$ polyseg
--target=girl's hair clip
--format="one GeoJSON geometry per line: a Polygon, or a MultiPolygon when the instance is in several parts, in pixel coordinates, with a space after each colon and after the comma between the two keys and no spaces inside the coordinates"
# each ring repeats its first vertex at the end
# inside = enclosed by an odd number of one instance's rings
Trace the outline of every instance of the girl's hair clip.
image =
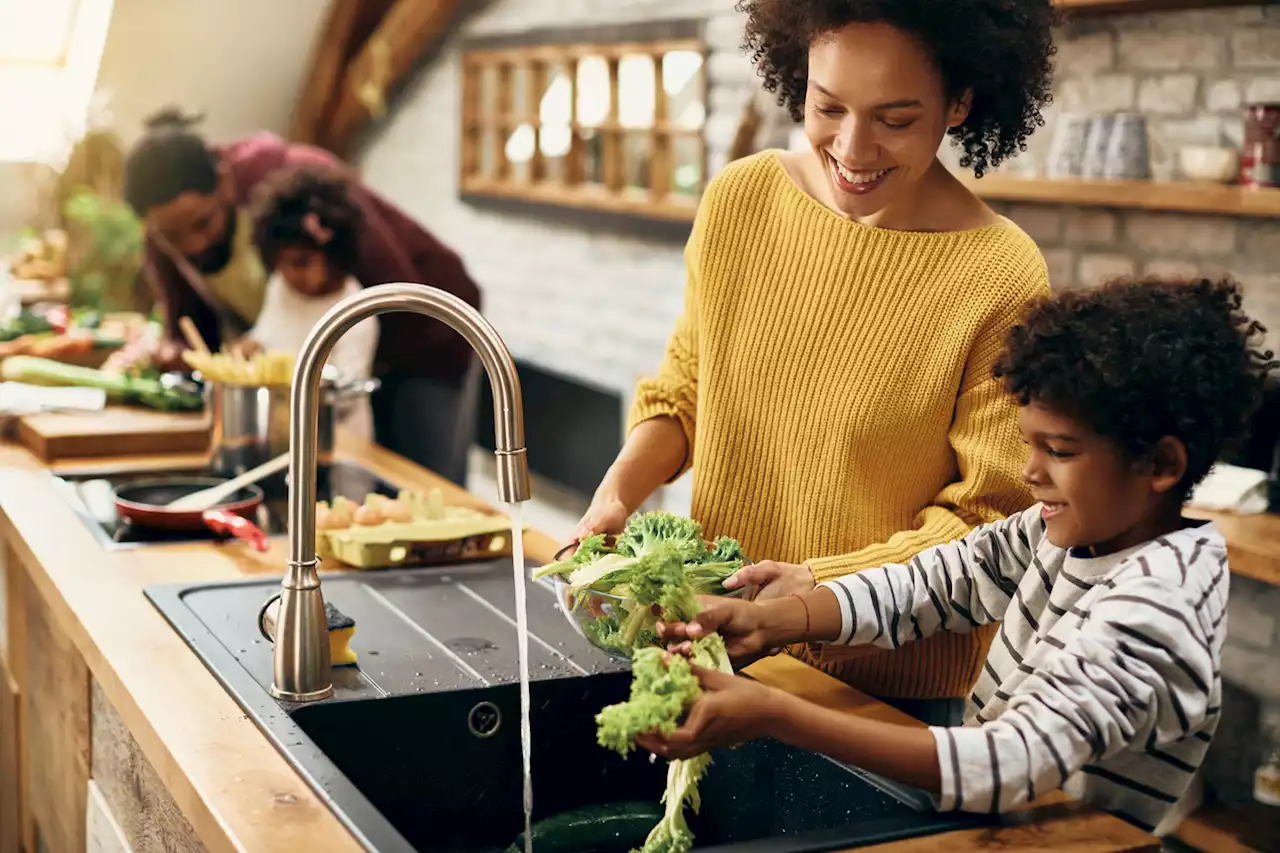
{"type": "Polygon", "coordinates": [[[303,228],[312,239],[320,246],[326,246],[333,237],[333,231],[321,224],[318,214],[314,212],[310,212],[305,214],[302,220],[302,224],[303,228]]]}

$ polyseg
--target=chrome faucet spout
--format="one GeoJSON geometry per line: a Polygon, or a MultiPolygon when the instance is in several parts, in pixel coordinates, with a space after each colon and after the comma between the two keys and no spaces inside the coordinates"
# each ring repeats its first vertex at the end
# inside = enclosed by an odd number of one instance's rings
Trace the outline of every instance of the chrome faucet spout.
{"type": "Polygon", "coordinates": [[[494,423],[499,497],[507,504],[529,500],[530,486],[524,439],[521,387],[515,365],[501,337],[476,309],[449,293],[422,284],[398,283],[369,287],[335,305],[311,330],[297,359],[290,397],[290,447],[288,513],[289,559],[275,620],[273,682],[270,693],[278,699],[304,703],[332,696],[328,633],[315,546],[318,399],[322,369],[337,340],[358,322],[380,314],[399,311],[423,314],[448,324],[471,344],[489,376],[494,402],[494,423]]]}

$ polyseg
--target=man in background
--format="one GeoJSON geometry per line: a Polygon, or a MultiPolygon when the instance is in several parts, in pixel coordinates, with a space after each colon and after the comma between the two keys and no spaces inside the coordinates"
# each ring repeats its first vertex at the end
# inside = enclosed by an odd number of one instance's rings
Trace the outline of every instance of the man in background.
{"type": "MultiPolygon", "coordinates": [[[[267,176],[282,168],[348,169],[340,160],[318,148],[291,144],[270,133],[260,133],[223,145],[210,145],[193,129],[199,121],[169,109],[148,120],[147,132],[130,151],[125,167],[125,198],[147,226],[144,273],[152,285],[165,323],[165,338],[156,360],[167,366],[178,365],[185,343],[177,321],[189,316],[211,350],[235,341],[254,323],[261,308],[268,275],[253,243],[248,208],[250,196],[267,176]]],[[[469,345],[447,325],[412,313],[381,314],[381,334],[373,371],[383,382],[372,401],[377,442],[462,485],[474,421],[478,368],[469,345]]],[[[478,309],[481,300],[478,286],[469,276],[459,256],[402,212],[350,175],[351,196],[362,212],[358,267],[353,276],[364,286],[401,281],[427,284],[449,292],[478,309]]]]}

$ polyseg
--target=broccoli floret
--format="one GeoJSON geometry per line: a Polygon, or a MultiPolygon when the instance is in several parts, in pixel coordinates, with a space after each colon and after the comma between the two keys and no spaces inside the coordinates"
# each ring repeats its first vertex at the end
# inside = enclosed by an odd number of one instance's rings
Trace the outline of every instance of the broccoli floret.
{"type": "Polygon", "coordinates": [[[644,630],[653,628],[658,620],[653,608],[658,607],[663,619],[671,621],[687,621],[695,616],[700,609],[696,595],[686,577],[678,549],[670,545],[663,545],[638,560],[627,581],[633,604],[624,628],[624,638],[633,642],[644,630]]]}
{"type": "Polygon", "coordinates": [[[633,517],[617,540],[617,550],[630,556],[641,557],[666,544],[677,548],[683,562],[701,562],[706,559],[707,551],[702,536],[702,526],[694,520],[662,511],[654,511],[633,517]]]}
{"type": "Polygon", "coordinates": [[[657,647],[645,647],[633,653],[631,694],[628,701],[607,707],[597,715],[597,738],[600,745],[626,756],[635,748],[636,734],[657,731],[668,734],[674,731],[683,712],[702,692],[687,660],[677,656],[667,661],[665,651],[657,647]]]}
{"type": "MultiPolygon", "coordinates": [[[[668,659],[661,648],[641,648],[634,653],[631,692],[627,702],[607,707],[596,716],[598,743],[625,756],[635,748],[635,735],[651,732],[669,734],[675,731],[683,714],[703,693],[688,661],[679,656],[668,659]]],[[[669,766],[663,801],[666,806],[664,816],[650,833],[639,853],[686,853],[693,845],[694,837],[685,819],[684,810],[686,804],[696,812],[700,806],[698,782],[711,762],[710,755],[704,754],[687,760],[672,761],[669,766]]],[[[713,634],[694,641],[692,658],[700,666],[732,673],[722,638],[713,634]]]]}
{"type": "Polygon", "coordinates": [[[726,536],[722,536],[716,539],[708,557],[708,563],[731,563],[736,561],[740,564],[745,562],[745,556],[741,544],[738,540],[726,536]]]}

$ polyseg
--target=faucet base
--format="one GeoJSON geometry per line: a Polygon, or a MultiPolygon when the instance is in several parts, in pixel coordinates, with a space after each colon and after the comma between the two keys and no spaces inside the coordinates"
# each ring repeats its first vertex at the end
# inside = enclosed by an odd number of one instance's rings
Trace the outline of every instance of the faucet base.
{"type": "Polygon", "coordinates": [[[322,700],[332,697],[333,693],[333,689],[331,685],[321,690],[315,691],[308,693],[294,693],[289,691],[281,690],[272,685],[269,691],[272,697],[281,701],[300,702],[308,702],[322,700]]]}
{"type": "Polygon", "coordinates": [[[332,695],[328,622],[320,587],[317,580],[315,587],[298,588],[282,587],[277,608],[263,608],[269,621],[274,622],[274,678],[270,692],[274,698],[296,702],[307,702],[325,699],[332,695]],[[285,637],[294,638],[292,643],[281,642],[285,637]]]}

